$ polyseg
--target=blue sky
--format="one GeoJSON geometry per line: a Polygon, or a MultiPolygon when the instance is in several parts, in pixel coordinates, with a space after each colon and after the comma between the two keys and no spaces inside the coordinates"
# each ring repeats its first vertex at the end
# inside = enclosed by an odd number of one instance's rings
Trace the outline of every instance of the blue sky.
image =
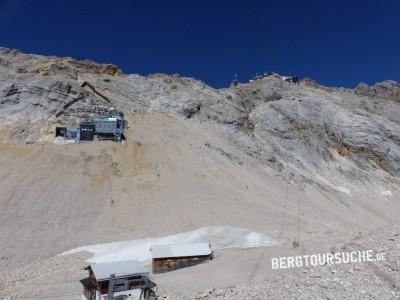
{"type": "Polygon", "coordinates": [[[226,1],[222,0],[182,1],[171,0],[165,1],[79,0],[0,0],[0,46],[16,48],[28,53],[86,58],[119,65],[125,73],[138,73],[144,75],[157,72],[166,73],[178,73],[200,79],[215,87],[228,86],[236,72],[240,81],[246,81],[257,72],[274,71],[283,74],[310,77],[325,85],[353,87],[359,82],[372,83],[389,79],[400,81],[400,1],[350,1],[310,0],[284,1],[226,1]]]}

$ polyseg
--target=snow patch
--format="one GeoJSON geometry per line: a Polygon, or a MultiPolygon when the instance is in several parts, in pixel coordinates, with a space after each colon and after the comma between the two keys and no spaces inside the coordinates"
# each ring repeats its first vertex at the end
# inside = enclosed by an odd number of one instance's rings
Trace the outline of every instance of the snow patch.
{"type": "Polygon", "coordinates": [[[94,255],[87,261],[91,263],[96,263],[127,260],[134,259],[147,264],[151,259],[150,247],[153,245],[158,245],[179,244],[204,242],[211,243],[212,250],[228,248],[247,248],[273,246],[280,243],[274,240],[269,236],[265,234],[251,231],[246,229],[229,226],[212,226],[210,227],[203,227],[193,231],[157,238],[149,238],[134,240],[100,244],[79,247],[63,253],[60,255],[65,255],[72,254],[84,251],[92,252],[94,255]]]}
{"type": "Polygon", "coordinates": [[[350,190],[344,187],[340,186],[336,186],[335,189],[336,190],[346,194],[350,196],[352,196],[352,194],[350,190]]]}

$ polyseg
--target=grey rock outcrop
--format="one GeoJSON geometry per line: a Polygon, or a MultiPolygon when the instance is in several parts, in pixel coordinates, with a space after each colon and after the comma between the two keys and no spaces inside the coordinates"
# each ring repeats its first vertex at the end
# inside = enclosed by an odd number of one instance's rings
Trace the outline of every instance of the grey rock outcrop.
{"type": "Polygon", "coordinates": [[[139,112],[149,110],[158,110],[198,122],[213,122],[224,128],[227,138],[245,153],[279,170],[286,167],[291,169],[299,181],[314,181],[326,187],[326,179],[319,180],[315,177],[329,178],[332,171],[347,179],[358,179],[353,174],[360,174],[362,181],[382,171],[393,180],[400,175],[400,128],[398,116],[400,112],[400,85],[392,81],[386,81],[370,87],[362,83],[354,90],[327,88],[319,85],[310,79],[304,79],[299,86],[274,77],[269,77],[220,90],[212,88],[200,81],[175,75],[156,74],[146,77],[138,75],[125,75],[115,66],[97,64],[88,60],[78,61],[71,59],[24,54],[16,50],[0,48],[0,117],[4,126],[18,128],[24,133],[19,140],[33,142],[40,139],[43,123],[73,123],[82,118],[88,113],[114,106],[126,112],[139,112]],[[99,98],[97,92],[111,99],[108,103],[99,98]],[[95,90],[83,86],[81,82],[89,82],[95,90]]]}
{"type": "Polygon", "coordinates": [[[400,84],[392,80],[388,80],[383,82],[377,83],[371,86],[364,83],[360,83],[355,89],[355,93],[360,95],[372,97],[377,98],[390,99],[395,101],[400,102],[400,84]]]}

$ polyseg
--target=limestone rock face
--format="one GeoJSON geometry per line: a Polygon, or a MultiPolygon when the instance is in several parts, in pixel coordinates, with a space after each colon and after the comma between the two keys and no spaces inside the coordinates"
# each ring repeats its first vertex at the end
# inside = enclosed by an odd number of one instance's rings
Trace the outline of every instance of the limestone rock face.
{"type": "Polygon", "coordinates": [[[149,110],[158,110],[197,122],[214,123],[225,129],[228,139],[239,148],[268,164],[273,161],[276,168],[281,169],[284,164],[295,166],[305,181],[313,178],[316,170],[325,177],[328,173],[321,165],[329,163],[329,169],[352,177],[358,167],[364,171],[381,170],[389,175],[400,176],[400,132],[398,116],[400,112],[400,85],[393,81],[386,81],[370,87],[361,83],[354,91],[320,86],[310,79],[305,79],[298,85],[286,82],[278,78],[270,77],[220,90],[214,89],[197,80],[174,75],[156,74],[146,77],[135,75],[123,75],[119,68],[109,64],[103,65],[87,60],[78,61],[68,58],[47,57],[22,53],[16,50],[0,48],[0,117],[4,124],[13,124],[25,133],[20,141],[39,139],[39,123],[45,120],[55,123],[76,123],[88,112],[93,114],[100,109],[116,107],[126,112],[143,112],[149,110]],[[83,86],[83,82],[89,82],[95,90],[83,86]],[[105,102],[98,93],[107,97],[112,102],[105,102]],[[351,165],[343,165],[342,159],[348,161],[351,165]]]}
{"type": "Polygon", "coordinates": [[[7,68],[8,72],[23,74],[35,74],[47,76],[52,76],[60,74],[64,74],[75,79],[78,74],[95,74],[102,75],[119,76],[123,74],[121,70],[116,65],[110,64],[99,64],[87,59],[81,60],[77,60],[67,57],[63,58],[55,57],[47,57],[36,55],[31,55],[22,53],[17,50],[0,47],[0,68],[7,68]]]}
{"type": "Polygon", "coordinates": [[[35,142],[41,139],[42,123],[61,124],[73,124],[100,111],[115,107],[127,113],[137,113],[156,110],[201,124],[213,124],[224,131],[227,140],[244,153],[277,170],[286,170],[287,175],[293,173],[298,182],[316,182],[326,188],[333,185],[327,180],[333,171],[340,178],[363,181],[367,178],[387,176],[393,180],[400,175],[400,133],[398,116],[400,112],[399,99],[400,84],[392,81],[386,81],[370,87],[362,83],[354,90],[330,88],[319,85],[311,79],[305,79],[299,84],[288,83],[277,77],[269,77],[223,89],[215,89],[198,80],[175,75],[156,74],[146,77],[138,75],[125,75],[114,65],[101,65],[88,60],[74,60],[70,58],[47,57],[22,53],[16,50],[0,48],[0,117],[5,127],[18,129],[19,134],[13,134],[14,140],[21,142],[35,142]]]}
{"type": "Polygon", "coordinates": [[[364,83],[360,83],[355,89],[356,94],[377,98],[390,99],[395,101],[400,102],[400,84],[396,82],[391,80],[388,80],[383,82],[377,83],[371,86],[368,86],[368,85],[364,83]]]}

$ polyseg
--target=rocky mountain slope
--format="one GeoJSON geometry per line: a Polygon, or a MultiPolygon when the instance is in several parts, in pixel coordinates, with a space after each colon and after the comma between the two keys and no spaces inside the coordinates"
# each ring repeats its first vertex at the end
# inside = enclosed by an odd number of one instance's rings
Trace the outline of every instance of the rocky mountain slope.
{"type": "MultiPolygon", "coordinates": [[[[232,225],[260,231],[282,243],[281,254],[292,250],[292,241],[300,241],[300,252],[311,248],[325,250],[345,241],[355,232],[372,230],[398,222],[400,191],[400,122],[399,83],[388,81],[371,86],[360,84],[356,89],[328,88],[306,78],[296,85],[273,76],[223,89],[215,89],[198,80],[177,75],[154,74],[149,76],[125,75],[117,66],[100,64],[91,61],[26,54],[8,48],[0,48],[0,264],[0,268],[9,272],[40,259],[45,259],[77,246],[177,233],[211,225],[232,225]],[[81,120],[98,114],[112,106],[124,112],[130,124],[124,143],[98,142],[79,144],[67,144],[54,136],[56,124],[74,124],[81,120]]],[[[240,270],[229,269],[226,262],[220,264],[220,273],[233,273],[221,282],[221,286],[241,281],[240,270]]],[[[250,277],[265,279],[257,270],[260,263],[257,253],[248,253],[251,262],[242,268],[256,275],[250,277]]],[[[239,251],[229,255],[237,259],[243,254],[239,251]]],[[[269,254],[260,256],[262,261],[269,259],[269,254]]]]}

